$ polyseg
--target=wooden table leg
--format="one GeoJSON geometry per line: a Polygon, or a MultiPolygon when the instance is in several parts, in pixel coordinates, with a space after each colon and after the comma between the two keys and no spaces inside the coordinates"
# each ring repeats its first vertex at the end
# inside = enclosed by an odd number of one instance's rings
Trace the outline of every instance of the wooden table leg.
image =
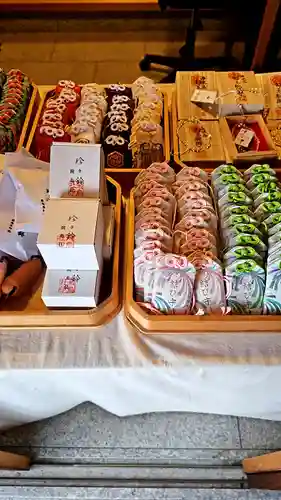
{"type": "Polygon", "coordinates": [[[2,451],[0,451],[0,469],[16,469],[20,470],[29,469],[30,463],[30,458],[26,456],[11,453],[2,451]]]}
{"type": "Polygon", "coordinates": [[[251,66],[251,70],[262,69],[263,65],[265,59],[266,53],[270,40],[274,27],[280,4],[280,0],[267,0],[263,17],[262,22],[260,29],[254,55],[251,66]]]}

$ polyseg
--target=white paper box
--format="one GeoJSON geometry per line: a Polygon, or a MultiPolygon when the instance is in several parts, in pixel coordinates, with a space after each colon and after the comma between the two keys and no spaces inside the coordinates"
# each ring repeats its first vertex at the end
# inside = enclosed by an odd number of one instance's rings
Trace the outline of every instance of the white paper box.
{"type": "Polygon", "coordinates": [[[69,307],[73,308],[88,307],[96,307],[98,304],[102,270],[97,271],[85,270],[52,270],[48,269],[46,272],[41,298],[47,307],[69,307]]]}
{"type": "Polygon", "coordinates": [[[104,224],[102,206],[100,200],[90,199],[50,199],[48,203],[43,222],[43,226],[38,238],[37,245],[43,257],[48,268],[53,270],[66,269],[97,270],[101,268],[102,264],[102,257],[104,230],[104,224]]]}
{"type": "Polygon", "coordinates": [[[74,198],[80,198],[87,197],[100,198],[103,204],[108,203],[105,174],[104,171],[104,154],[101,145],[72,143],[60,143],[53,143],[51,148],[50,165],[50,198],[57,198],[65,197],[74,198]]]}

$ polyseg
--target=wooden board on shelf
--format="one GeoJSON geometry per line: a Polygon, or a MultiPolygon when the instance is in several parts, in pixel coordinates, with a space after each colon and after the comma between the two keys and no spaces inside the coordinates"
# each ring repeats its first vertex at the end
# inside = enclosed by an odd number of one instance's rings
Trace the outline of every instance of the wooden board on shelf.
{"type": "Polygon", "coordinates": [[[66,13],[93,11],[152,11],[159,10],[159,8],[157,0],[0,0],[0,11],[10,13],[11,11],[20,12],[18,11],[40,12],[44,11],[53,12],[68,12],[66,13]]]}
{"type": "Polygon", "coordinates": [[[260,74],[256,75],[257,80],[259,81],[264,94],[265,102],[265,106],[267,110],[266,115],[268,119],[276,120],[281,119],[281,72],[274,72],[272,73],[268,73],[260,74]],[[272,81],[274,77],[280,81],[280,86],[279,84],[275,85],[272,81]],[[280,94],[279,102],[278,103],[277,94],[280,94]]]}
{"type": "Polygon", "coordinates": [[[172,129],[174,153],[174,158],[176,162],[195,163],[203,167],[209,167],[212,165],[219,165],[225,161],[225,153],[218,122],[213,120],[201,121],[208,133],[211,134],[211,144],[209,148],[197,153],[188,151],[188,148],[195,144],[195,134],[192,129],[193,125],[187,121],[183,120],[178,120],[176,100],[176,95],[174,92],[172,99],[172,129]]]}
{"type": "Polygon", "coordinates": [[[220,112],[221,116],[237,114],[242,110],[245,114],[252,113],[260,113],[264,108],[264,98],[263,94],[260,90],[259,84],[256,78],[255,73],[251,71],[235,72],[229,71],[231,72],[218,72],[216,74],[218,90],[220,98],[219,102],[220,112]],[[244,99],[237,99],[239,95],[236,87],[237,83],[243,92],[244,99]],[[234,75],[243,75],[244,79],[236,79],[234,75]]]}
{"type": "Polygon", "coordinates": [[[204,108],[192,102],[191,99],[197,87],[195,81],[196,78],[205,78],[206,86],[206,90],[217,91],[216,75],[215,71],[178,71],[176,75],[176,99],[178,119],[182,121],[191,117],[196,117],[203,120],[213,120],[217,119],[217,113],[208,110],[207,106],[204,108]]]}

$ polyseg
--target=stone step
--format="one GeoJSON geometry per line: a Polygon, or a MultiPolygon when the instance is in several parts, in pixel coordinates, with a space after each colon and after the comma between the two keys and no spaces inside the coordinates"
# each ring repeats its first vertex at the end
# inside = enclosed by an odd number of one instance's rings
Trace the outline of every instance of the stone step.
{"type": "Polygon", "coordinates": [[[76,487],[71,489],[63,487],[18,487],[9,486],[0,488],[0,498],[7,500],[21,499],[22,500],[52,500],[56,499],[95,500],[190,500],[280,500],[280,492],[273,492],[252,490],[234,489],[224,489],[180,488],[120,488],[116,487],[112,488],[92,488],[76,487]]]}

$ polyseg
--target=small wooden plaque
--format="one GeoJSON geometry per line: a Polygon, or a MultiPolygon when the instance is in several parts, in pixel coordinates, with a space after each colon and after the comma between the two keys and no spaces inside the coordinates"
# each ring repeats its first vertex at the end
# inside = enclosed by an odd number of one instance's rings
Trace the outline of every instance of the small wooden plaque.
{"type": "Polygon", "coordinates": [[[220,127],[222,138],[227,150],[227,156],[231,162],[238,161],[248,161],[265,160],[272,159],[277,157],[277,153],[270,134],[268,129],[261,115],[247,115],[247,117],[235,116],[228,117],[219,119],[220,127]],[[264,151],[254,151],[238,152],[229,126],[229,122],[235,122],[239,123],[242,119],[245,120],[245,125],[250,124],[254,122],[257,122],[268,145],[268,150],[264,151]]]}
{"type": "Polygon", "coordinates": [[[254,72],[250,71],[242,72],[234,72],[231,71],[227,72],[219,72],[216,77],[219,95],[219,110],[220,116],[235,115],[241,113],[247,114],[260,113],[264,108],[264,96],[259,84],[255,76],[254,72]],[[244,102],[239,100],[237,90],[235,86],[237,82],[240,82],[242,88],[246,99],[244,102]],[[235,74],[243,76],[245,80],[235,80],[235,74]]]}
{"type": "Polygon", "coordinates": [[[194,152],[189,150],[195,145],[195,139],[194,124],[186,121],[178,122],[177,132],[179,147],[179,157],[182,162],[213,162],[220,163],[225,161],[225,155],[221,137],[220,128],[218,122],[209,120],[207,121],[200,121],[201,125],[205,128],[206,132],[211,135],[210,146],[209,148],[199,152],[194,152]]]}
{"type": "Polygon", "coordinates": [[[203,120],[214,120],[218,118],[217,111],[217,104],[212,106],[209,110],[209,105],[201,105],[191,102],[191,99],[197,87],[195,82],[196,78],[204,77],[206,82],[206,90],[217,91],[216,75],[214,71],[192,71],[180,72],[182,71],[176,73],[176,85],[177,105],[178,119],[180,120],[192,117],[196,117],[203,120]]]}
{"type": "Polygon", "coordinates": [[[271,136],[273,142],[274,148],[276,151],[278,160],[281,160],[281,119],[279,120],[278,120],[271,119],[267,121],[267,127],[271,136]],[[279,127],[279,130],[278,137],[274,137],[274,136],[273,132],[277,130],[278,130],[279,127]]]}
{"type": "Polygon", "coordinates": [[[258,86],[260,89],[264,98],[264,110],[263,115],[266,119],[267,118],[269,114],[270,102],[268,84],[268,75],[269,74],[266,73],[262,74],[256,74],[256,79],[258,83],[258,86]]]}
{"type": "Polygon", "coordinates": [[[268,111],[267,114],[267,118],[275,120],[281,119],[281,72],[275,72],[273,73],[268,73],[257,75],[258,81],[261,82],[265,98],[265,105],[268,111]],[[274,77],[277,84],[280,80],[280,84],[274,85],[274,77]],[[280,97],[278,98],[278,93],[280,97]]]}

